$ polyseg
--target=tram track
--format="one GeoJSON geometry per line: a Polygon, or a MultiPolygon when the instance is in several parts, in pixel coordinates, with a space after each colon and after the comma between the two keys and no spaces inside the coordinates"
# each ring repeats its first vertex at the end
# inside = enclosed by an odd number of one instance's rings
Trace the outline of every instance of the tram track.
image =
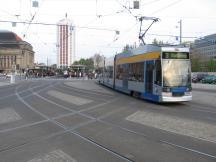
{"type": "MultiPolygon", "coordinates": [[[[94,145],[120,158],[129,162],[134,162],[134,161],[126,157],[125,156],[118,153],[111,149],[105,147],[90,139],[85,137],[74,131],[69,129],[59,122],[55,120],[54,120],[46,115],[40,112],[33,107],[29,104],[16,92],[16,95],[21,102],[33,111],[41,116],[47,120],[60,127],[65,131],[54,133],[50,135],[46,138],[47,139],[54,136],[64,133],[69,132],[73,134],[94,145]]],[[[27,144],[31,144],[26,142],[16,147],[10,147],[13,149],[17,149],[17,147],[21,147],[27,144]]],[[[44,140],[44,138],[39,138],[41,139],[36,140],[36,142],[43,140],[44,140]]],[[[2,152],[10,149],[2,149],[4,150],[0,150],[0,152],[2,152]]]]}
{"type": "MultiPolygon", "coordinates": [[[[170,143],[169,141],[161,139],[160,140],[152,139],[148,136],[142,133],[128,129],[119,125],[109,122],[103,120],[103,118],[99,117],[96,118],[91,116],[91,115],[84,114],[84,112],[89,110],[97,108],[103,106],[103,104],[102,104],[98,106],[97,105],[89,109],[88,108],[83,110],[78,111],[76,110],[71,110],[71,115],[75,113],[76,114],[83,115],[86,117],[87,117],[93,121],[91,122],[88,121],[86,124],[85,123],[77,127],[70,130],[63,125],[54,119],[56,119],[59,117],[51,118],[39,112],[33,107],[29,104],[17,93],[16,94],[17,96],[21,102],[31,109],[36,113],[44,117],[45,119],[45,120],[49,121],[58,126],[66,130],[61,133],[69,132],[77,136],[78,136],[86,141],[87,141],[99,147],[101,147],[106,150],[108,149],[110,151],[115,155],[116,153],[115,150],[111,150],[97,143],[97,142],[90,138],[82,135],[75,131],[75,129],[82,127],[85,125],[88,125],[88,124],[96,121],[99,122],[104,123],[113,127],[124,130],[124,131],[132,133],[149,139],[155,142],[167,144],[173,147],[175,147],[179,149],[183,149],[183,150],[199,154],[203,156],[205,156],[216,159],[216,156],[214,155],[208,154],[204,152],[190,148],[175,144],[176,143],[170,143]]],[[[126,158],[122,155],[120,154],[116,154],[119,156],[124,159],[126,158]]],[[[49,101],[50,100],[46,98],[42,96],[48,103],[49,101]]],[[[52,101],[52,104],[59,104],[57,103],[56,103],[52,101]]],[[[126,160],[132,161],[134,161],[130,159],[128,159],[126,160]]],[[[34,91],[32,94],[35,95],[34,91]]],[[[111,103],[106,103],[109,104],[111,103]]]]}
{"type": "MultiPolygon", "coordinates": [[[[25,90],[17,91],[19,88],[23,88],[22,85],[18,85],[18,86],[12,88],[18,89],[16,91],[20,94],[21,94],[25,93],[29,91],[29,90],[28,86],[27,89],[25,84],[25,90]]],[[[11,94],[3,97],[0,97],[0,100],[4,100],[8,98],[16,96],[15,91],[15,89],[11,94]]],[[[34,89],[39,89],[43,87],[44,85],[45,87],[46,88],[47,87],[48,88],[46,85],[46,84],[42,85],[37,86],[39,85],[37,85],[32,88],[34,89]]],[[[32,87],[32,85],[30,86],[32,87]]]]}
{"type": "MultiPolygon", "coordinates": [[[[95,99],[95,97],[93,96],[89,96],[83,93],[81,93],[78,91],[73,89],[69,89],[74,91],[70,91],[64,87],[64,89],[63,89],[60,87],[55,87],[56,90],[60,92],[65,93],[66,90],[67,92],[67,94],[71,95],[75,95],[79,97],[83,97],[89,99],[95,99]],[[79,93],[81,94],[78,94],[79,93]]],[[[99,98],[98,96],[97,100],[101,102],[105,102],[107,99],[99,98]]]]}
{"type": "Polygon", "coordinates": [[[214,107],[210,105],[207,105],[207,106],[203,104],[199,103],[189,102],[190,103],[185,103],[185,105],[186,105],[198,108],[199,109],[207,112],[216,113],[216,106],[214,107]]]}
{"type": "MultiPolygon", "coordinates": [[[[71,89],[77,92],[87,94],[99,96],[102,97],[100,96],[105,97],[111,97],[111,98],[116,96],[112,94],[107,94],[97,91],[97,92],[92,90],[88,90],[88,91],[82,89],[76,88],[76,87],[63,84],[61,85],[60,86],[66,89],[71,89]]],[[[111,90],[114,92],[116,91],[111,90]]]]}

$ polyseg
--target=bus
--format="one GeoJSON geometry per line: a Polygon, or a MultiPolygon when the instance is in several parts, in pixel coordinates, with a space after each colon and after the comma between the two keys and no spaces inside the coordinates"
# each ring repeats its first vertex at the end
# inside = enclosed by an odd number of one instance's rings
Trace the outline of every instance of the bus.
{"type": "Polygon", "coordinates": [[[99,78],[99,83],[119,91],[129,94],[133,96],[152,101],[157,102],[179,102],[188,101],[192,100],[191,70],[191,65],[189,52],[189,48],[178,46],[166,46],[148,45],[144,45],[126,52],[121,53],[117,54],[113,57],[104,60],[102,73],[99,78]]]}

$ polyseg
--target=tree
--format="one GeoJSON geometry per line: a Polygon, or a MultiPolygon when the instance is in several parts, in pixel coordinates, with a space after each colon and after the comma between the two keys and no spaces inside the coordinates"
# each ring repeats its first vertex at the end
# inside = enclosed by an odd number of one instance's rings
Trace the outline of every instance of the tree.
{"type": "Polygon", "coordinates": [[[155,37],[152,43],[152,44],[157,45],[158,45],[158,42],[156,38],[155,37]]]}
{"type": "Polygon", "coordinates": [[[104,57],[105,56],[103,56],[98,53],[97,53],[93,56],[94,62],[94,64],[96,68],[99,68],[100,63],[103,61],[104,57]]]}
{"type": "Polygon", "coordinates": [[[94,66],[94,62],[92,58],[88,58],[86,59],[82,58],[78,61],[76,61],[72,64],[75,65],[84,65],[88,68],[93,68],[94,66]]]}
{"type": "Polygon", "coordinates": [[[136,48],[136,44],[132,45],[127,44],[123,47],[122,52],[128,52],[132,49],[136,48]]]}
{"type": "Polygon", "coordinates": [[[209,72],[215,72],[216,70],[216,60],[215,60],[212,58],[210,58],[207,64],[208,73],[209,72]]]}
{"type": "Polygon", "coordinates": [[[196,54],[191,55],[191,61],[192,65],[191,65],[193,73],[194,72],[207,72],[208,70],[208,60],[209,62],[208,58],[207,58],[200,53],[196,53],[196,54]]]}
{"type": "Polygon", "coordinates": [[[79,61],[74,61],[73,65],[79,65],[79,61]]]}
{"type": "Polygon", "coordinates": [[[157,40],[155,37],[152,43],[152,44],[157,45],[163,45],[165,43],[161,40],[157,40]]]}
{"type": "Polygon", "coordinates": [[[129,45],[130,44],[126,44],[123,48],[122,52],[128,52],[130,48],[129,45]]]}

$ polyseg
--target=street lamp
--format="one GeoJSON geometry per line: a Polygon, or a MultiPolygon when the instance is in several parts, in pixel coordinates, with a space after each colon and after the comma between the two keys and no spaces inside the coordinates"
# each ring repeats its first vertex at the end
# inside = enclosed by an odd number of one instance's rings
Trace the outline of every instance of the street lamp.
{"type": "MultiPolygon", "coordinates": [[[[182,42],[182,20],[181,20],[177,23],[179,23],[179,44],[183,43],[182,42]]],[[[178,40],[178,36],[176,36],[176,40],[178,40]]],[[[178,26],[175,27],[178,28],[178,26]]]]}

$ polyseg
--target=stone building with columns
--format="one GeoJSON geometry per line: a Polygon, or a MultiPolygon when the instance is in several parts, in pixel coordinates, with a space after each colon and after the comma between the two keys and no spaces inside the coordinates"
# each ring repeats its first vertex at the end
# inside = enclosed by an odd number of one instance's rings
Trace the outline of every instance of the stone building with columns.
{"type": "Polygon", "coordinates": [[[6,73],[11,72],[16,69],[16,71],[22,71],[28,68],[33,68],[34,66],[34,53],[32,45],[25,41],[24,41],[14,33],[9,31],[0,31],[0,72],[2,72],[6,73]]]}

